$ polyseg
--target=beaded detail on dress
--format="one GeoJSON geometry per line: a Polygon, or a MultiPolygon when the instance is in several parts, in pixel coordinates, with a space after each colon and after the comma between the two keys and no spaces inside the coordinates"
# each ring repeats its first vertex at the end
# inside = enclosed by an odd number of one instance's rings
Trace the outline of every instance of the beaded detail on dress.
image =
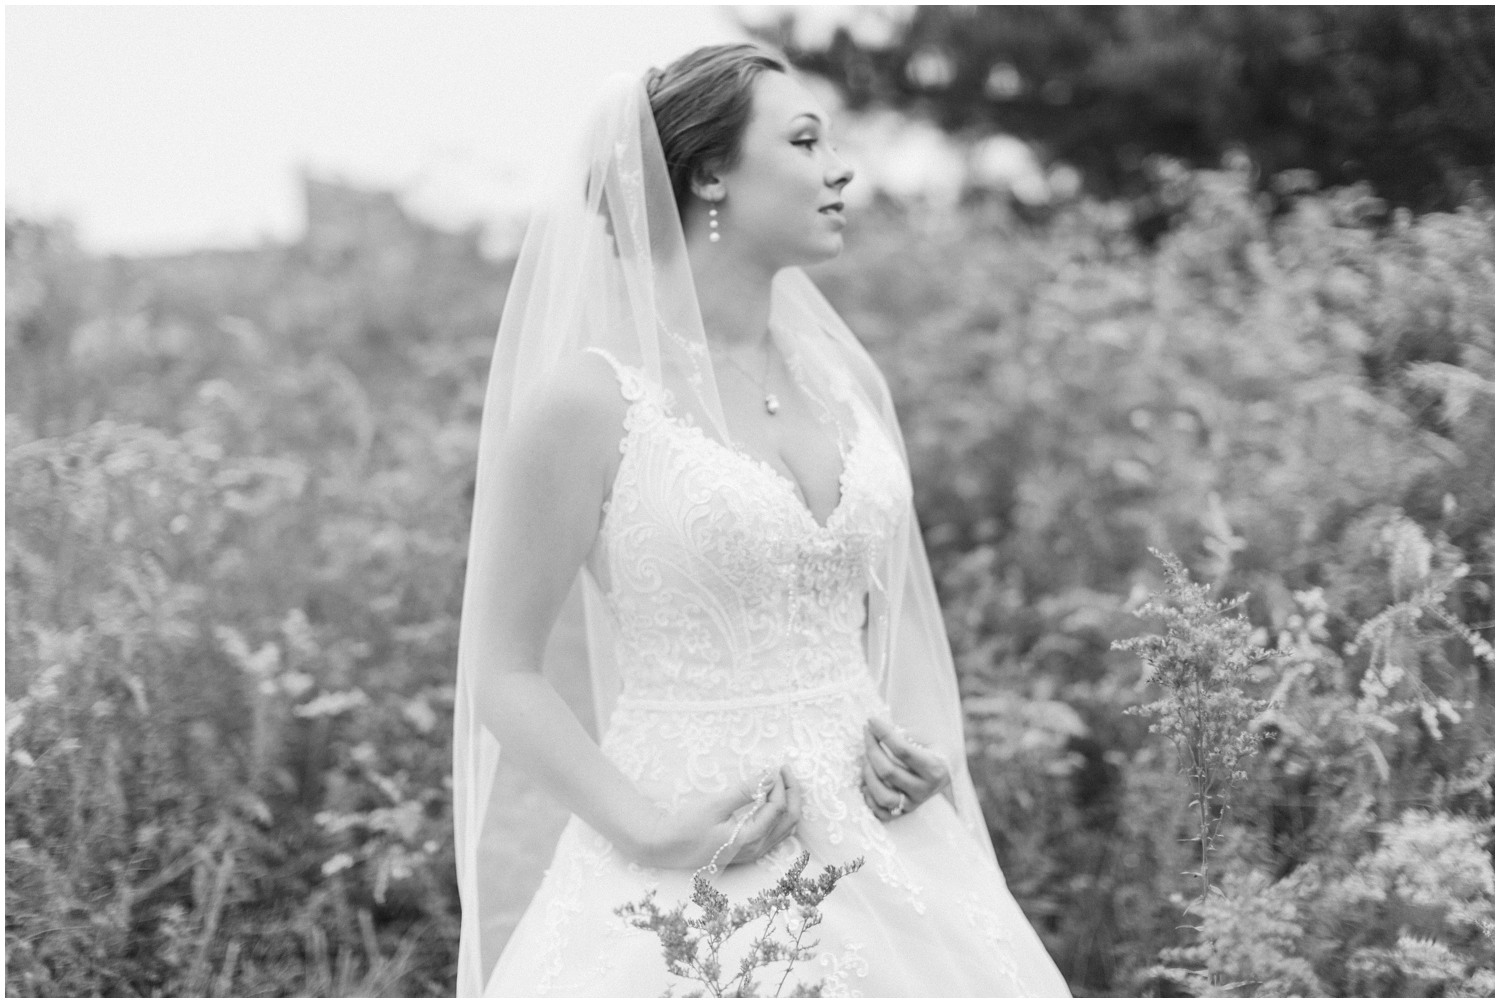
{"type": "Polygon", "coordinates": [[[917,914],[924,911],[918,883],[905,872],[879,821],[865,807],[859,792],[863,721],[886,712],[872,684],[864,650],[865,595],[873,583],[873,563],[911,498],[906,469],[873,416],[850,405],[849,433],[841,444],[840,498],[824,523],[818,523],[791,481],[764,461],[716,440],[674,415],[670,394],[596,348],[615,368],[628,405],[619,468],[589,565],[616,620],[615,660],[624,687],[601,747],[631,779],[671,808],[688,796],[723,792],[787,761],[804,787],[804,824],[820,828],[829,846],[856,843],[879,878],[906,893],[917,914]]]}
{"type": "Polygon", "coordinates": [[[905,468],[873,416],[851,405],[852,429],[842,454],[839,501],[820,525],[789,480],[764,461],[714,439],[674,414],[670,394],[613,359],[628,404],[619,470],[590,565],[617,623],[616,657],[626,699],[723,701],[813,689],[867,674],[864,656],[865,595],[872,584],[872,557],[882,549],[911,497],[905,468]]]}
{"type": "MultiPolygon", "coordinates": [[[[843,465],[838,503],[820,524],[791,481],[776,469],[677,416],[670,393],[597,348],[614,368],[627,406],[617,475],[587,564],[613,619],[614,663],[623,686],[600,740],[600,749],[640,791],[671,811],[706,795],[753,789],[767,768],[789,768],[802,801],[796,833],[751,863],[727,865],[712,881],[736,902],[773,885],[801,851],[811,854],[813,869],[862,857],[865,867],[845,879],[825,903],[818,948],[789,982],[821,983],[822,995],[1061,996],[1068,990],[1009,894],[993,858],[982,852],[942,794],[889,823],[880,821],[863,800],[864,726],[871,717],[891,718],[866,662],[866,595],[880,586],[873,564],[908,513],[912,491],[904,464],[876,418],[844,387],[829,387],[828,427],[837,431],[843,465]]],[[[692,870],[656,869],[636,864],[576,816],[558,842],[552,866],[490,976],[486,995],[661,996],[701,988],[669,975],[654,937],[629,927],[616,909],[651,893],[667,906],[690,895],[692,870]]],[[[786,358],[797,378],[797,357],[786,358]]]]}

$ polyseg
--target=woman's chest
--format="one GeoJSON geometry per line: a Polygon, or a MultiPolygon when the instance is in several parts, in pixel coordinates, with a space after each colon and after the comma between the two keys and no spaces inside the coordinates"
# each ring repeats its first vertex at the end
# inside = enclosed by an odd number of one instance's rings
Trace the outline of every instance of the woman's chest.
{"type": "Polygon", "coordinates": [[[699,579],[732,593],[784,590],[789,584],[862,590],[870,565],[889,540],[910,501],[911,489],[904,465],[881,427],[868,414],[858,413],[837,457],[812,457],[812,462],[839,469],[835,497],[810,500],[827,506],[820,520],[795,482],[766,461],[711,438],[646,402],[631,409],[617,474],[602,524],[594,569],[607,589],[643,566],[656,578],[699,579]]]}
{"type": "Polygon", "coordinates": [[[819,525],[826,525],[841,502],[845,482],[844,471],[855,427],[851,419],[841,423],[828,408],[792,387],[778,396],[774,409],[760,397],[736,401],[727,396],[724,400],[724,420],[736,453],[753,460],[760,460],[785,480],[819,525]]]}

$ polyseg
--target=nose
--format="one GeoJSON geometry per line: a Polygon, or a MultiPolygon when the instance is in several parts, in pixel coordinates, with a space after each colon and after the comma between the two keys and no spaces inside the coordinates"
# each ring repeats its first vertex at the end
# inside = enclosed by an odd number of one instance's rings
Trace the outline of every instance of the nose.
{"type": "Polygon", "coordinates": [[[838,154],[833,152],[830,170],[825,182],[836,190],[840,190],[848,184],[854,177],[854,169],[838,154]]]}

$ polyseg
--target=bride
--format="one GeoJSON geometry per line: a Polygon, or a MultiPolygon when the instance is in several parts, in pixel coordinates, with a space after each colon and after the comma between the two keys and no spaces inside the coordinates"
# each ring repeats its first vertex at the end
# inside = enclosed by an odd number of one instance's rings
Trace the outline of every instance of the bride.
{"type": "Polygon", "coordinates": [[[993,855],[966,766],[956,681],[913,509],[904,449],[886,386],[864,350],[799,268],[840,252],[849,168],[831,141],[829,118],[780,57],[754,45],[701,48],[644,79],[615,79],[594,108],[576,161],[558,172],[558,193],[532,223],[512,280],[487,389],[461,630],[455,721],[455,826],[463,912],[458,995],[656,996],[695,989],[669,975],[655,935],[632,927],[616,910],[653,890],[665,906],[688,898],[696,871],[736,902],[770,886],[804,850],[818,868],[864,858],[823,903],[816,947],[788,983],[821,984],[825,995],[1067,996],[1066,984],[1008,892],[993,855]],[[539,888],[505,940],[516,909],[502,885],[526,823],[497,779],[502,759],[540,784],[571,812],[539,888]],[[582,722],[564,700],[570,665],[589,679],[594,715],[582,722]],[[563,635],[587,637],[584,657],[570,659],[563,635]]]}

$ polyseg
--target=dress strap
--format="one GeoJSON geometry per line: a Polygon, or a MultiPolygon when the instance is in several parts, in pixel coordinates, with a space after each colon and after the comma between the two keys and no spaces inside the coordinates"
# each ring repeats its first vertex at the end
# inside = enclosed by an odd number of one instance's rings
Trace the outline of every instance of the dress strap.
{"type": "Polygon", "coordinates": [[[609,351],[599,346],[588,346],[585,351],[596,354],[605,360],[613,369],[620,384],[621,393],[626,401],[633,403],[641,399],[645,395],[646,383],[644,376],[638,369],[628,366],[621,362],[609,351]]]}

